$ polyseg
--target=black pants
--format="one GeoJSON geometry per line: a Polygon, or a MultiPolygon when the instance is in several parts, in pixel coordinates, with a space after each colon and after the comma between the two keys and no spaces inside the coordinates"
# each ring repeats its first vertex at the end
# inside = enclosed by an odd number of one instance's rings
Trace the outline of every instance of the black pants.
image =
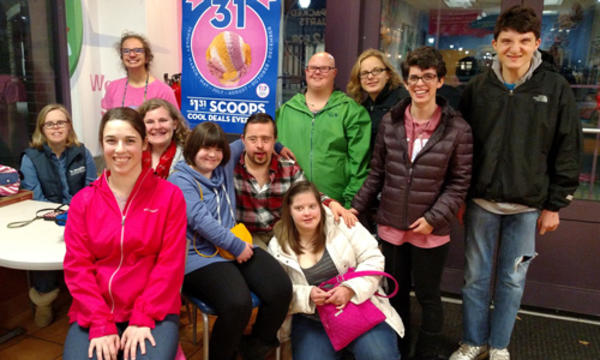
{"type": "MultiPolygon", "coordinates": [[[[414,288],[416,297],[422,308],[422,315],[419,336],[428,336],[433,338],[442,333],[443,323],[443,310],[441,301],[440,286],[442,272],[447,256],[449,248],[448,243],[438,247],[427,249],[416,247],[408,243],[399,246],[382,241],[382,251],[385,257],[385,271],[391,274],[397,279],[399,286],[398,294],[390,300],[391,304],[400,315],[405,326],[405,336],[400,342],[400,348],[403,358],[408,356],[410,344],[410,292],[414,280],[414,288]]],[[[429,353],[433,348],[419,348],[419,343],[429,347],[428,341],[417,341],[417,354],[429,353]]]]}
{"type": "Polygon", "coordinates": [[[243,331],[248,323],[252,310],[250,291],[254,292],[261,300],[261,305],[251,334],[265,344],[278,345],[276,334],[287,313],[292,294],[292,287],[290,279],[278,262],[271,255],[259,248],[254,248],[254,254],[250,260],[241,264],[235,262],[219,262],[201,268],[186,275],[183,284],[184,292],[199,298],[204,301],[216,310],[217,316],[210,339],[209,354],[210,359],[233,359],[238,349],[243,331]]]}

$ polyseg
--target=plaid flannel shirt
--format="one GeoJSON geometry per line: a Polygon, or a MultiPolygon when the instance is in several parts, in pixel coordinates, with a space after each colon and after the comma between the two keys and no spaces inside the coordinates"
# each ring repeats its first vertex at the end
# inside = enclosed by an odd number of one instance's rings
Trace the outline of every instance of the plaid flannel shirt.
{"type": "MultiPolygon", "coordinates": [[[[258,191],[259,186],[255,177],[248,172],[245,165],[245,151],[234,169],[234,185],[236,192],[236,200],[237,206],[236,213],[237,221],[244,223],[251,233],[271,231],[275,223],[280,219],[283,197],[290,187],[295,183],[306,179],[302,170],[294,161],[285,159],[278,154],[273,153],[269,170],[270,177],[268,183],[264,185],[262,191],[258,191]]],[[[333,200],[321,193],[321,201],[327,207],[333,200]]]]}
{"type": "Polygon", "coordinates": [[[293,161],[282,158],[280,155],[273,153],[269,170],[269,183],[264,185],[260,192],[256,178],[247,171],[245,164],[245,152],[244,152],[234,170],[234,184],[236,192],[237,214],[237,221],[244,223],[251,233],[272,231],[274,223],[280,219],[283,196],[294,183],[306,179],[303,172],[299,166],[293,161]]]}

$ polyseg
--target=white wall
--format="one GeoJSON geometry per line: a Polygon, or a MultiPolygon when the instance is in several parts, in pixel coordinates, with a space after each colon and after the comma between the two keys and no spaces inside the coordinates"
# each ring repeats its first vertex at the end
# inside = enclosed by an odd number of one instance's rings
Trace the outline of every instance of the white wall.
{"type": "Polygon", "coordinates": [[[83,20],[83,43],[78,65],[71,79],[71,98],[74,127],[77,134],[95,156],[100,154],[100,145],[98,141],[98,127],[102,114],[100,104],[108,81],[126,76],[115,47],[124,31],[133,31],[145,35],[150,42],[154,53],[154,59],[151,65],[151,74],[161,81],[165,72],[172,74],[181,72],[180,19],[181,1],[141,0],[81,0],[83,20]]]}

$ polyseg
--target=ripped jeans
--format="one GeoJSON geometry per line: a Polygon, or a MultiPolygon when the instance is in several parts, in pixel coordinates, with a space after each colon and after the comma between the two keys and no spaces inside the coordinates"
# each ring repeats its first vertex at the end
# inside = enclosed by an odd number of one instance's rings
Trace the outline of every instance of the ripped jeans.
{"type": "Polygon", "coordinates": [[[500,349],[508,346],[523,293],[528,266],[535,255],[535,242],[536,224],[540,212],[535,211],[511,215],[499,215],[486,211],[470,200],[465,215],[465,283],[462,290],[463,300],[463,343],[478,346],[487,344],[491,347],[500,349]],[[498,244],[496,271],[496,278],[493,297],[493,311],[490,307],[492,278],[496,244],[498,244]]]}

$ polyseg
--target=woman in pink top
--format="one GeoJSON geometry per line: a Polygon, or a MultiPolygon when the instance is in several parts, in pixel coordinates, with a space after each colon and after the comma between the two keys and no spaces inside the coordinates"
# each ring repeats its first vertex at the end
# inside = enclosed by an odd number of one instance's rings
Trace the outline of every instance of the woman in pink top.
{"type": "Polygon", "coordinates": [[[117,107],[130,107],[135,109],[139,106],[146,100],[154,98],[161,98],[171,103],[179,109],[179,106],[177,102],[173,91],[169,86],[155,78],[150,74],[149,69],[150,64],[153,58],[153,54],[149,43],[143,36],[133,33],[125,33],[121,38],[117,48],[120,57],[127,76],[123,78],[111,81],[106,88],[106,93],[100,104],[105,111],[117,107]]]}
{"type": "MultiPolygon", "coordinates": [[[[378,234],[382,240],[382,251],[386,259],[385,271],[394,275],[399,283],[399,294],[390,301],[400,315],[404,323],[409,324],[411,279],[413,280],[416,297],[422,307],[422,316],[416,351],[416,359],[438,359],[441,351],[439,341],[443,325],[443,315],[440,294],[441,276],[448,250],[450,224],[464,200],[470,183],[472,156],[472,138],[471,129],[458,112],[454,111],[442,97],[436,97],[437,90],[443,85],[446,68],[441,53],[432,47],[421,47],[408,54],[406,60],[402,65],[402,72],[410,97],[403,100],[383,117],[375,142],[370,173],[352,203],[355,212],[367,211],[381,191],[381,201],[377,213],[378,234]]],[[[400,344],[403,359],[408,357],[410,338],[406,335],[400,344]]]]}
{"type": "Polygon", "coordinates": [[[107,169],[100,177],[75,195],[71,202],[65,232],[66,253],[64,261],[65,282],[74,300],[68,314],[71,324],[65,344],[63,359],[83,359],[90,358],[112,360],[123,355],[124,359],[137,358],[144,354],[153,359],[173,359],[176,353],[178,338],[178,317],[181,305],[180,294],[184,273],[186,238],[186,205],[182,194],[178,187],[154,175],[152,169],[142,167],[142,154],[146,129],[140,115],[134,110],[127,108],[114,108],[104,114],[100,126],[100,137],[107,169]]]}

